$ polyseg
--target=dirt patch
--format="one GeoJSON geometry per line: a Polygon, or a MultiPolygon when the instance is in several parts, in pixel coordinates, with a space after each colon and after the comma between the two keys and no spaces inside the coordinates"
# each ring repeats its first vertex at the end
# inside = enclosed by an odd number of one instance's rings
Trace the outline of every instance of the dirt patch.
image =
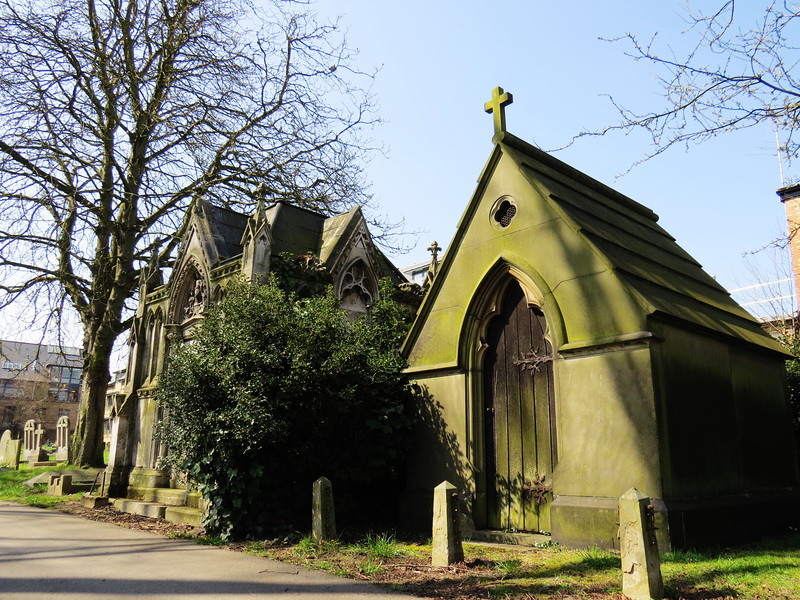
{"type": "Polygon", "coordinates": [[[165,536],[196,537],[202,537],[202,530],[187,525],[171,523],[163,519],[155,519],[117,511],[112,505],[94,509],[85,507],[77,501],[67,501],[54,506],[55,510],[84,518],[88,520],[109,523],[123,527],[150,532],[165,536]]]}

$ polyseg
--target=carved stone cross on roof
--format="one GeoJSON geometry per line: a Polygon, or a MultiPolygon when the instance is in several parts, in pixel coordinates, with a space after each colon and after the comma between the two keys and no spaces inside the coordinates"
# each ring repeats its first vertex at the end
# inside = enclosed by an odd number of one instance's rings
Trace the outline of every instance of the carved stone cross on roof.
{"type": "Polygon", "coordinates": [[[513,102],[513,94],[504,92],[503,87],[496,87],[492,92],[492,99],[485,103],[485,112],[489,113],[493,113],[494,121],[494,130],[495,134],[501,133],[506,131],[505,111],[505,107],[513,102]]]}
{"type": "Polygon", "coordinates": [[[426,249],[432,253],[432,263],[438,263],[438,255],[441,248],[435,240],[430,247],[426,249]]]}

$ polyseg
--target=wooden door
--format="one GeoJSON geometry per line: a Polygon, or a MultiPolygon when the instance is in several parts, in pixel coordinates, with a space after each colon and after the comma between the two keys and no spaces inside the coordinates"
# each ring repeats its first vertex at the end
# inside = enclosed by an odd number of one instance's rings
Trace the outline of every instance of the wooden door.
{"type": "Polygon", "coordinates": [[[552,472],[556,459],[552,350],[545,337],[546,325],[543,313],[537,308],[529,308],[521,288],[513,281],[506,291],[501,313],[489,323],[487,339],[488,346],[484,361],[485,435],[488,526],[494,529],[537,532],[551,530],[549,509],[552,498],[552,472]]]}

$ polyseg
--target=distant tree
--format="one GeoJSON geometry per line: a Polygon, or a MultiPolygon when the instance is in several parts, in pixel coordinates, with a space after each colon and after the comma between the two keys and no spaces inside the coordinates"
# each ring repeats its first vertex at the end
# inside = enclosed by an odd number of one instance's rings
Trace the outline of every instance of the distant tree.
{"type": "Polygon", "coordinates": [[[71,307],[82,323],[85,358],[74,461],[83,465],[102,465],[102,423],[110,355],[115,339],[130,326],[128,305],[143,279],[155,277],[172,261],[189,206],[199,197],[230,206],[248,206],[259,183],[268,199],[281,199],[325,213],[368,202],[360,171],[370,145],[358,136],[375,121],[368,89],[371,77],[352,68],[353,55],[336,24],[321,24],[304,11],[306,2],[271,0],[267,13],[257,12],[247,0],[0,0],[0,251],[0,310],[23,306],[22,315],[58,327],[71,307]]]}
{"type": "Polygon", "coordinates": [[[282,289],[274,275],[266,285],[253,286],[241,283],[230,286],[223,301],[210,309],[192,343],[174,350],[159,380],[156,397],[166,414],[158,437],[169,447],[166,460],[196,483],[207,501],[205,528],[226,538],[265,533],[266,528],[298,524],[294,518],[309,518],[306,501],[313,481],[323,474],[335,483],[338,502],[356,485],[363,496],[363,484],[370,483],[374,503],[376,483],[397,475],[398,452],[409,421],[405,410],[411,387],[401,372],[405,365],[398,349],[409,328],[411,312],[392,300],[392,283],[382,281],[381,298],[372,304],[369,315],[349,322],[332,292],[302,300],[282,289]]]}
{"type": "Polygon", "coordinates": [[[787,159],[797,158],[800,148],[795,130],[800,122],[800,82],[795,79],[800,50],[796,44],[800,13],[786,1],[768,3],[757,23],[741,25],[735,0],[726,0],[711,14],[688,13],[689,27],[682,35],[695,37],[688,52],[681,57],[675,57],[670,50],[662,52],[656,49],[657,34],[644,41],[637,34],[629,33],[613,41],[627,41],[632,49],[628,53],[633,59],[653,63],[663,92],[664,103],[661,108],[640,112],[620,104],[613,95],[611,99],[621,116],[621,122],[599,130],[584,132],[578,136],[603,135],[612,131],[645,130],[651,137],[653,146],[643,160],[648,160],[675,145],[702,142],[723,133],[765,124],[777,127],[783,134],[782,151],[787,159]]]}

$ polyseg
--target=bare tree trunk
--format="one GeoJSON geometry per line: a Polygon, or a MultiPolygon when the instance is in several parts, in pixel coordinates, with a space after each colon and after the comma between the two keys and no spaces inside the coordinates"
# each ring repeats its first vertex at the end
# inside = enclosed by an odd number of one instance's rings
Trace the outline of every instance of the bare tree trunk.
{"type": "Polygon", "coordinates": [[[113,344],[113,338],[88,340],[82,376],[81,394],[78,418],[73,440],[73,464],[83,467],[101,467],[105,465],[103,454],[104,449],[103,438],[103,424],[107,386],[110,379],[109,363],[113,344]]]}

